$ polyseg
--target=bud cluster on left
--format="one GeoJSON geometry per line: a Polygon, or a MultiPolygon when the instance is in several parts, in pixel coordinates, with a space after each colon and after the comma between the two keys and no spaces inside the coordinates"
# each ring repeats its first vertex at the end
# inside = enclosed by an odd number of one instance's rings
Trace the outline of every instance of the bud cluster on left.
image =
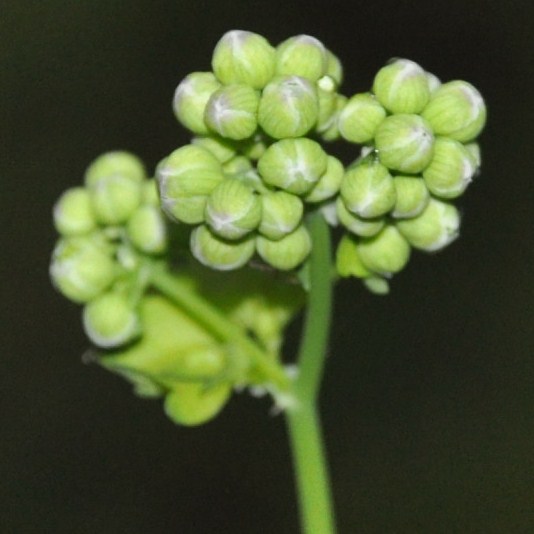
{"type": "Polygon", "coordinates": [[[134,156],[125,152],[109,152],[97,158],[86,171],[84,186],[68,189],[58,200],[53,210],[54,224],[61,237],[54,248],[50,269],[51,277],[57,289],[65,296],[74,302],[84,304],[83,322],[85,331],[93,343],[102,348],[115,348],[130,342],[140,334],[140,323],[137,310],[140,292],[142,266],[145,258],[160,255],[167,249],[167,238],[166,224],[160,209],[155,182],[148,179],[142,163],[134,156]]]}

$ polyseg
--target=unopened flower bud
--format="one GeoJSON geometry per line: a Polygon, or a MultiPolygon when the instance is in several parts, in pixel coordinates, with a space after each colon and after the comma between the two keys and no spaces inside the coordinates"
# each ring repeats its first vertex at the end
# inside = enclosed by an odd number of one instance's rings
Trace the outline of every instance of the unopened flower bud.
{"type": "Polygon", "coordinates": [[[142,203],[147,204],[153,206],[159,206],[159,196],[157,183],[155,179],[151,179],[143,182],[142,187],[142,203]]]}
{"type": "Polygon", "coordinates": [[[346,207],[341,197],[336,198],[336,215],[339,222],[353,234],[364,237],[369,237],[375,235],[383,229],[385,222],[383,218],[363,218],[350,212],[346,207]]]}
{"type": "Polygon", "coordinates": [[[311,250],[312,244],[311,238],[307,230],[304,225],[300,225],[296,230],[278,240],[274,241],[262,236],[257,237],[256,242],[257,252],[265,262],[279,270],[290,270],[295,268],[301,264],[308,256],[311,250]]]}
{"type": "Polygon", "coordinates": [[[312,189],[326,170],[328,162],[327,155],[318,143],[306,138],[285,139],[272,144],[258,162],[258,170],[264,181],[268,184],[298,195],[306,194],[312,189]]]}
{"type": "Polygon", "coordinates": [[[427,80],[431,96],[438,88],[442,85],[442,84],[440,80],[437,76],[432,73],[425,71],[425,73],[427,80]]]}
{"type": "Polygon", "coordinates": [[[357,94],[350,98],[339,115],[338,122],[339,131],[341,136],[348,141],[355,143],[366,143],[370,141],[374,138],[378,126],[382,123],[386,116],[386,111],[374,96],[368,93],[357,94]]]}
{"type": "Polygon", "coordinates": [[[326,50],[323,44],[315,38],[307,35],[300,35],[289,38],[276,47],[276,73],[280,75],[294,75],[303,77],[315,82],[326,73],[328,60],[326,50]]]}
{"type": "Polygon", "coordinates": [[[397,221],[396,225],[399,230],[412,246],[418,249],[426,251],[436,251],[445,247],[457,238],[459,234],[460,218],[458,211],[452,204],[435,199],[431,199],[423,212],[415,218],[397,221]]]}
{"type": "Polygon", "coordinates": [[[388,281],[384,278],[380,276],[370,276],[363,279],[363,283],[368,290],[374,294],[379,295],[387,295],[390,290],[388,281]]]}
{"type": "Polygon", "coordinates": [[[226,239],[233,240],[239,239],[257,228],[261,219],[261,202],[258,195],[248,186],[238,180],[232,179],[226,179],[214,188],[208,199],[205,215],[206,222],[215,234],[226,239]]]}
{"type": "Polygon", "coordinates": [[[345,170],[343,164],[336,158],[332,156],[327,156],[327,166],[325,172],[320,177],[318,182],[314,186],[312,190],[305,196],[305,200],[312,203],[321,202],[336,195],[339,191],[345,170]]]}
{"type": "Polygon", "coordinates": [[[389,168],[404,173],[419,173],[427,166],[432,158],[433,153],[434,137],[430,125],[418,115],[400,114],[387,117],[378,127],[375,137],[375,144],[381,162],[389,168]]]}
{"type": "Polygon", "coordinates": [[[423,177],[426,184],[431,193],[441,198],[455,198],[461,195],[472,180],[476,170],[476,164],[469,150],[461,143],[452,139],[445,137],[437,137],[434,147],[434,155],[429,165],[423,172],[423,177]]]}
{"type": "Polygon", "coordinates": [[[231,177],[235,176],[240,175],[254,169],[252,162],[246,157],[241,155],[237,155],[222,165],[222,169],[225,175],[231,177]]]}
{"type": "Polygon", "coordinates": [[[352,236],[345,234],[340,241],[336,251],[336,269],[340,276],[345,278],[350,277],[365,278],[372,275],[362,262],[358,253],[357,240],[352,236]]]}
{"type": "Polygon", "coordinates": [[[430,97],[430,89],[425,71],[415,62],[405,59],[398,59],[379,70],[375,78],[373,85],[373,91],[382,105],[389,111],[393,113],[419,113],[427,103],[430,97]]]}
{"type": "Polygon", "coordinates": [[[236,154],[236,150],[235,143],[227,139],[213,135],[207,136],[200,136],[192,138],[191,144],[201,147],[207,150],[215,156],[219,162],[223,164],[232,159],[236,154]]]}
{"type": "Polygon", "coordinates": [[[239,140],[248,138],[257,130],[257,114],[259,102],[259,94],[254,89],[247,85],[239,84],[233,84],[224,86],[212,94],[207,104],[204,117],[206,123],[209,128],[223,137],[234,140],[239,140]]]}
{"type": "Polygon", "coordinates": [[[333,90],[327,90],[322,88],[320,84],[321,80],[329,79],[333,85],[333,81],[328,77],[324,77],[317,83],[318,107],[318,113],[317,122],[314,129],[318,132],[326,131],[331,125],[335,112],[336,114],[337,98],[337,93],[333,90]]]}
{"type": "Polygon", "coordinates": [[[338,93],[336,96],[336,107],[334,113],[332,114],[330,122],[327,124],[323,125],[320,131],[320,136],[324,141],[331,142],[339,139],[340,135],[339,129],[338,122],[339,117],[345,106],[348,101],[348,98],[338,93]]]}
{"type": "Polygon", "coordinates": [[[435,134],[449,137],[461,142],[471,141],[479,134],[485,125],[486,117],[486,108],[483,98],[475,87],[465,81],[451,81],[440,86],[433,94],[429,102],[421,114],[429,123],[435,134]]]}
{"type": "Polygon", "coordinates": [[[251,160],[257,161],[261,157],[265,151],[268,145],[268,143],[263,133],[259,132],[251,138],[246,140],[243,140],[240,144],[240,151],[243,156],[251,160]]]}
{"type": "Polygon", "coordinates": [[[333,79],[337,87],[339,87],[343,80],[343,67],[338,57],[329,50],[326,51],[327,57],[327,66],[326,73],[329,77],[333,79]]]}
{"type": "Polygon", "coordinates": [[[178,86],[175,92],[173,102],[173,109],[176,117],[180,123],[195,134],[204,135],[210,132],[204,121],[205,108],[210,97],[221,85],[211,72],[193,72],[186,77],[178,86]]]}
{"type": "Polygon", "coordinates": [[[118,347],[131,341],[140,334],[141,329],[138,315],[132,307],[125,295],[115,292],[108,292],[98,297],[85,306],[83,314],[83,324],[85,332],[91,341],[97,346],[108,349],[118,347]]]}
{"type": "Polygon", "coordinates": [[[212,68],[217,78],[224,84],[240,83],[248,85],[255,89],[262,89],[273,77],[275,70],[275,50],[263,36],[251,32],[239,30],[234,30],[226,33],[219,41],[214,50],[212,61],[212,68]]]}
{"type": "Polygon", "coordinates": [[[142,162],[134,155],[124,151],[113,151],[103,154],[95,159],[87,169],[85,175],[85,183],[87,187],[92,188],[102,179],[114,175],[126,176],[134,182],[142,182],[146,177],[146,173],[142,162]]]}
{"type": "Polygon", "coordinates": [[[429,192],[422,178],[415,176],[406,176],[400,175],[394,177],[393,180],[396,192],[396,202],[392,211],[391,215],[395,218],[401,219],[414,217],[420,214],[424,209],[428,203],[430,196],[429,192]]]}
{"type": "Polygon", "coordinates": [[[464,145],[470,154],[473,160],[477,170],[478,171],[481,165],[481,152],[479,144],[475,142],[471,142],[464,145]]]}
{"type": "Polygon", "coordinates": [[[88,233],[95,229],[97,225],[91,204],[90,196],[87,190],[83,186],[69,189],[63,193],[55,205],[53,211],[54,224],[57,231],[64,236],[70,236],[83,235],[88,233]]]}
{"type": "Polygon", "coordinates": [[[252,236],[247,236],[243,239],[230,241],[216,235],[205,225],[200,225],[194,229],[191,235],[191,250],[196,259],[208,267],[218,270],[230,270],[237,269],[243,266],[250,260],[254,253],[255,249],[254,240],[252,236]]]}
{"type": "Polygon", "coordinates": [[[365,159],[354,167],[347,170],[342,181],[340,192],[344,203],[348,210],[354,214],[364,218],[374,218],[383,215],[392,209],[396,200],[396,194],[393,180],[386,167],[374,159],[365,159]]]}
{"type": "Polygon", "coordinates": [[[226,403],[231,393],[231,386],[228,384],[220,384],[208,387],[206,384],[199,382],[178,382],[165,397],[164,408],[166,414],[174,423],[186,426],[196,426],[205,423],[217,415],[226,403]]]}
{"type": "Polygon", "coordinates": [[[258,123],[268,135],[276,139],[281,139],[291,137],[300,137],[310,131],[317,121],[318,117],[318,99],[316,87],[307,79],[296,76],[285,76],[276,78],[265,87],[261,96],[258,113],[258,123]]]}
{"type": "Polygon", "coordinates": [[[53,283],[64,296],[77,303],[84,303],[93,299],[109,287],[115,279],[116,269],[110,251],[97,239],[92,235],[87,236],[68,238],[59,240],[53,252],[50,268],[50,273],[53,283]]]}
{"type": "Polygon", "coordinates": [[[303,204],[301,199],[295,195],[282,191],[271,191],[261,194],[262,210],[262,216],[258,231],[270,240],[278,240],[294,231],[298,226],[302,220],[303,212],[303,204]]]}
{"type": "Polygon", "coordinates": [[[372,237],[363,239],[358,243],[358,254],[363,264],[371,271],[384,275],[388,275],[396,273],[402,270],[408,262],[410,255],[410,246],[408,242],[394,226],[387,225],[380,233],[372,237]]]}
{"type": "Polygon", "coordinates": [[[136,248],[143,252],[150,254],[159,254],[165,251],[167,243],[167,239],[166,227],[161,210],[157,206],[149,205],[145,205],[140,207],[133,213],[128,222],[127,227],[127,233],[130,240],[136,248]]]}
{"type": "Polygon", "coordinates": [[[156,172],[160,193],[162,208],[171,218],[189,224],[196,224],[204,221],[204,213],[208,195],[212,192],[216,185],[224,179],[220,163],[212,153],[202,147],[193,145],[187,145],[172,152],[158,167],[156,172]]]}

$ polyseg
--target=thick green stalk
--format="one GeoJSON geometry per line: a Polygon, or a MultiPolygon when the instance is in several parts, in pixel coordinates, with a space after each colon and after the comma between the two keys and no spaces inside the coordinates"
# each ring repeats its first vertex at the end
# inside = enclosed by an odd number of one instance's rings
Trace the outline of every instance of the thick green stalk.
{"type": "Polygon", "coordinates": [[[299,500],[302,529],[305,534],[333,534],[335,530],[333,506],[326,458],[317,406],[318,393],[323,373],[331,319],[332,295],[331,268],[331,248],[329,228],[320,213],[316,212],[309,218],[309,229],[312,235],[313,247],[310,259],[310,288],[308,309],[298,359],[299,374],[294,386],[296,401],[295,406],[287,410],[287,420],[290,437],[299,500]]]}

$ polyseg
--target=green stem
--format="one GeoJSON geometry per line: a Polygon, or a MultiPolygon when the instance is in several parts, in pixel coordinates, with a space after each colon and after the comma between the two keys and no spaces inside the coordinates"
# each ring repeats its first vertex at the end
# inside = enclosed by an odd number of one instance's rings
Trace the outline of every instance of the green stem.
{"type": "Polygon", "coordinates": [[[215,337],[224,342],[242,349],[252,361],[252,365],[259,374],[263,376],[265,381],[275,384],[280,391],[285,392],[289,391],[290,383],[288,377],[281,366],[267,354],[247,335],[245,331],[229,319],[220,311],[209,302],[203,298],[187,283],[174,275],[164,267],[154,267],[151,278],[151,285],[176,304],[190,316],[205,326],[215,337]]]}
{"type": "Polygon", "coordinates": [[[302,529],[305,534],[333,534],[335,530],[332,497],[320,422],[317,407],[317,399],[323,371],[331,319],[332,295],[331,270],[331,248],[329,228],[320,213],[314,213],[309,219],[309,228],[312,235],[313,248],[310,260],[310,290],[308,311],[298,358],[299,374],[294,386],[296,401],[295,406],[287,410],[287,421],[291,444],[299,499],[302,529]]]}

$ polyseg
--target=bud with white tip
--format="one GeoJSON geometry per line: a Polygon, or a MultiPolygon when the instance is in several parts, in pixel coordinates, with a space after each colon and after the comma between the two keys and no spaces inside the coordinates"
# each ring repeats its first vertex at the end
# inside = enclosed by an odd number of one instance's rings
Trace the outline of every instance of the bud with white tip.
{"type": "Polygon", "coordinates": [[[338,126],[340,134],[345,140],[355,143],[366,143],[370,141],[374,138],[378,126],[382,123],[386,116],[386,111],[377,99],[371,93],[357,94],[350,98],[339,115],[338,122],[338,126]]]}
{"type": "Polygon", "coordinates": [[[311,191],[305,196],[305,200],[312,203],[321,202],[336,195],[339,191],[345,170],[343,164],[336,158],[332,156],[327,156],[327,166],[325,171],[321,176],[311,191]]]}
{"type": "Polygon", "coordinates": [[[302,200],[298,196],[282,191],[271,191],[261,194],[262,210],[262,216],[258,231],[270,240],[278,240],[294,231],[302,221],[304,208],[302,200]]]}
{"type": "Polygon", "coordinates": [[[92,208],[90,196],[86,188],[80,187],[77,187],[66,190],[61,196],[55,205],[53,212],[54,224],[57,231],[64,236],[70,236],[83,235],[92,231],[97,227],[97,223],[92,208]]]}
{"type": "Polygon", "coordinates": [[[132,215],[129,220],[127,226],[127,234],[130,240],[137,249],[148,254],[160,254],[165,251],[167,244],[167,231],[163,215],[159,207],[151,205],[142,205],[132,215]]]}
{"type": "Polygon", "coordinates": [[[335,205],[337,218],[342,225],[352,233],[358,236],[365,237],[371,237],[381,231],[384,226],[385,222],[384,218],[379,217],[375,218],[363,218],[349,211],[346,207],[341,197],[337,197],[335,205]]]}
{"type": "Polygon", "coordinates": [[[323,44],[315,38],[308,35],[300,35],[289,38],[276,47],[276,73],[280,75],[294,75],[303,77],[315,82],[326,73],[328,60],[326,50],[323,44]]]}
{"type": "Polygon", "coordinates": [[[396,201],[393,209],[391,215],[395,218],[401,219],[414,217],[420,214],[424,209],[428,203],[430,195],[423,179],[417,176],[408,176],[401,175],[393,177],[393,180],[396,192],[396,201]]]}

